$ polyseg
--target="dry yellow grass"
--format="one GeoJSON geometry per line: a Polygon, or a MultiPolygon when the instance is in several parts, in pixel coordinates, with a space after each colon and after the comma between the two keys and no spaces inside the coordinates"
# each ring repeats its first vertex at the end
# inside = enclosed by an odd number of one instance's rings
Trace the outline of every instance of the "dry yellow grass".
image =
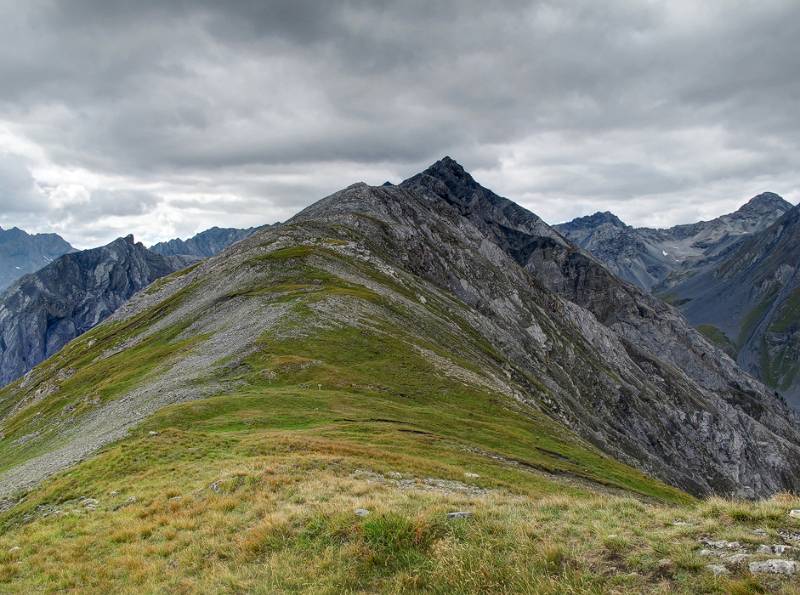
{"type": "MultiPolygon", "coordinates": [[[[316,440],[305,449],[292,442],[291,451],[232,460],[173,462],[166,468],[154,466],[123,478],[92,479],[90,496],[100,501],[93,511],[77,498],[14,520],[0,538],[0,583],[3,592],[51,591],[101,593],[149,592],[153,593],[396,592],[665,593],[800,592],[790,580],[751,577],[742,566],[728,578],[717,579],[703,568],[710,561],[698,555],[701,536],[753,544],[773,542],[778,529],[799,526],[786,516],[789,508],[800,508],[800,499],[786,494],[756,504],[715,498],[689,505],[664,505],[628,497],[577,491],[567,484],[559,493],[539,494],[533,483],[511,491],[502,482],[466,477],[441,489],[417,475],[394,455],[404,481],[391,473],[362,473],[365,453],[354,445],[316,440]],[[472,511],[473,516],[464,520],[447,520],[448,511],[472,511]],[[766,528],[768,536],[754,535],[753,528],[766,528]],[[358,517],[355,509],[369,509],[368,516],[358,517]],[[459,484],[485,489],[472,492],[459,484]]],[[[113,459],[113,452],[106,452],[92,463],[94,472],[113,459]]]]}

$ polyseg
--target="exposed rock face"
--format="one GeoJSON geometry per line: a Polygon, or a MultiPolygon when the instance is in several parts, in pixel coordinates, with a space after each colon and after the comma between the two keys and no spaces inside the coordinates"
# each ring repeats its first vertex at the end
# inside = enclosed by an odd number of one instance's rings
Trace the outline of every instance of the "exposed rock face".
{"type": "Polygon", "coordinates": [[[16,280],[26,274],[34,272],[45,266],[60,256],[75,251],[71,245],[56,234],[40,234],[30,235],[24,231],[17,228],[6,230],[0,229],[0,290],[4,289],[16,280]]]}
{"type": "MultiPolygon", "coordinates": [[[[609,454],[695,494],[722,493],[753,497],[800,487],[800,424],[784,404],[687,325],[675,310],[622,281],[527,210],[481,187],[455,162],[447,158],[399,185],[373,187],[359,183],[313,204],[283,226],[258,232],[180,276],[172,277],[154,292],[141,292],[116,312],[108,323],[136,320],[147,326],[110,351],[112,358],[161,329],[179,327],[181,339],[202,335],[205,339],[179,360],[84,418],[71,418],[57,449],[0,476],[0,485],[20,485],[66,465],[121,434],[133,423],[164,404],[225,392],[225,375],[209,371],[241,364],[266,337],[289,333],[298,340],[325,329],[352,328],[386,333],[386,341],[398,340],[399,334],[443,373],[496,395],[499,407],[515,407],[534,415],[545,414],[609,454]],[[292,307],[294,291],[321,292],[313,303],[303,303],[301,321],[292,307]],[[458,361],[440,356],[454,345],[459,345],[458,361]],[[216,383],[205,391],[200,379],[210,376],[216,383]],[[320,291],[331,283],[337,291],[320,291]]],[[[35,400],[36,387],[57,386],[58,356],[33,371],[29,382],[18,382],[4,390],[2,401],[11,412],[35,400]]]]}
{"type": "Polygon", "coordinates": [[[753,198],[738,210],[709,221],[677,226],[666,229],[636,228],[626,225],[611,213],[598,213],[555,226],[566,237],[592,254],[618,276],[647,290],[675,282],[691,274],[699,266],[723,253],[743,237],[765,229],[793,206],[776,194],[767,192],[753,198]]]}
{"type": "MultiPolygon", "coordinates": [[[[556,327],[578,329],[593,355],[586,358],[614,370],[627,380],[594,383],[589,362],[561,361],[576,392],[555,390],[560,381],[552,380],[553,393],[542,406],[618,458],[632,462],[695,493],[718,491],[750,496],[769,492],[789,480],[785,470],[800,467],[800,432],[793,414],[759,383],[739,369],[731,359],[710,344],[671,307],[618,279],[530,212],[480,186],[454,160],[445,159],[396,187],[371,188],[360,184],[317,203],[294,219],[352,220],[343,213],[361,212],[388,222],[398,246],[380,248],[397,257],[401,265],[445,288],[492,320],[516,323],[502,329],[480,329],[494,344],[501,343],[512,362],[529,361],[537,351],[545,360],[558,357],[554,341],[537,319],[516,309],[515,299],[525,286],[548,313],[560,312],[556,327]],[[515,262],[523,273],[505,287],[480,264],[471,265],[462,251],[435,258],[431,245],[452,246],[456,237],[469,234],[475,237],[473,250],[509,271],[515,262]],[[451,221],[436,240],[423,241],[429,233],[428,209],[451,221]],[[399,219],[393,204],[418,205],[420,200],[428,206],[406,219],[399,219]],[[780,472],[772,465],[780,458],[786,466],[780,472]],[[462,277],[452,263],[465,263],[462,277]]],[[[526,372],[538,376],[542,368],[532,364],[526,372]]]]}
{"type": "Polygon", "coordinates": [[[628,344],[631,351],[645,349],[665,362],[677,366],[696,382],[710,390],[731,390],[735,393],[763,390],[752,378],[738,370],[731,360],[712,346],[684,321],[676,310],[637,288],[618,279],[596,260],[566,240],[536,216],[520,206],[481,187],[455,161],[444,159],[424,172],[403,182],[402,186],[420,193],[431,201],[443,202],[453,206],[547,288],[592,313],[597,320],[616,333],[628,344]]]}
{"type": "Polygon", "coordinates": [[[164,256],[191,256],[199,258],[207,258],[217,254],[232,244],[248,237],[264,227],[242,229],[213,227],[205,231],[199,233],[187,240],[175,239],[153,245],[149,250],[164,256]]]}
{"type": "Polygon", "coordinates": [[[184,267],[188,262],[186,258],[166,257],[149,252],[141,243],[134,243],[132,235],[103,247],[64,255],[40,270],[17,281],[0,296],[0,383],[5,384],[21,376],[34,366],[59,350],[68,342],[105,319],[136,292],[161,277],[184,267]]]}
{"type": "Polygon", "coordinates": [[[681,309],[689,320],[733,353],[740,365],[782,393],[794,407],[800,409],[800,278],[800,207],[794,207],[768,228],[745,238],[720,257],[697,270],[691,277],[664,290],[681,309]]]}

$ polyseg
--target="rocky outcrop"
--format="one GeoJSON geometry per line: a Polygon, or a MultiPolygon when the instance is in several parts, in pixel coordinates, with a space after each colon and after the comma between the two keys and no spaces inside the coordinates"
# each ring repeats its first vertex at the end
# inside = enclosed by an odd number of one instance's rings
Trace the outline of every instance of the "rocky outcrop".
{"type": "Polygon", "coordinates": [[[758,383],[738,369],[731,360],[712,346],[687,324],[676,310],[634,286],[618,279],[594,258],[574,245],[532,213],[509,200],[498,196],[481,187],[455,161],[444,159],[422,173],[403,182],[402,186],[421,194],[433,202],[438,201],[450,205],[480,229],[546,288],[591,312],[597,320],[616,333],[635,349],[646,349],[664,361],[679,368],[703,387],[713,390],[754,390],[758,383]]]}
{"type": "Polygon", "coordinates": [[[31,235],[15,227],[9,230],[0,229],[0,290],[4,289],[19,278],[27,274],[37,271],[62,255],[75,251],[73,247],[57,234],[39,234],[31,235]]]}
{"type": "Polygon", "coordinates": [[[23,375],[34,366],[58,351],[68,342],[104,320],[135,293],[159,278],[184,267],[189,262],[186,258],[162,256],[151,252],[128,236],[117,240],[104,247],[66,254],[35,273],[23,277],[6,290],[0,297],[0,383],[5,384],[23,375]]]}
{"type": "Polygon", "coordinates": [[[214,256],[232,244],[239,241],[268,226],[243,229],[213,227],[186,240],[174,239],[153,245],[149,250],[164,256],[188,256],[203,258],[214,256]]]}

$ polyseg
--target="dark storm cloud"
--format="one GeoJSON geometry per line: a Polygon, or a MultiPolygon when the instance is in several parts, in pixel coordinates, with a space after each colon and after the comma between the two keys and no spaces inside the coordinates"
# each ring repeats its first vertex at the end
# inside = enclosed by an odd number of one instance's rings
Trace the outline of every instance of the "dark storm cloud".
{"type": "MultiPolygon", "coordinates": [[[[401,178],[448,152],[505,193],[553,220],[575,215],[574,209],[613,209],[643,222],[658,198],[670,197],[665,222],[681,218],[681,207],[732,208],[766,184],[791,198],[799,180],[800,130],[795,101],[800,91],[800,5],[793,1],[553,2],[403,1],[210,1],[33,0],[23,3],[0,0],[0,29],[6,49],[0,53],[0,117],[14,133],[39,145],[54,164],[127,179],[132,185],[160,183],[177,195],[163,205],[193,204],[201,227],[203,215],[238,208],[252,224],[258,215],[279,217],[357,179],[401,178]]],[[[119,205],[109,200],[106,215],[119,205]]]]}

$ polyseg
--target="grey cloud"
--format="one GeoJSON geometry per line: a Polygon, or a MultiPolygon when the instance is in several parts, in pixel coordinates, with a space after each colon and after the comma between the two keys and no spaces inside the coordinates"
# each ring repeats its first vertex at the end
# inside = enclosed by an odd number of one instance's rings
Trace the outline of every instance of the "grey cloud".
{"type": "MultiPolygon", "coordinates": [[[[644,196],[670,196],[669,223],[701,196],[718,205],[725,191],[730,209],[755,177],[781,194],[793,191],[800,177],[800,123],[796,116],[796,98],[800,92],[800,6],[792,0],[633,3],[626,1],[512,1],[489,3],[472,0],[429,2],[270,0],[193,1],[35,0],[24,3],[0,0],[0,33],[11,51],[0,52],[0,116],[14,132],[40,145],[55,163],[128,179],[132,186],[162,184],[181,195],[167,204],[193,203],[198,218],[235,207],[243,213],[272,215],[300,207],[351,181],[391,174],[400,179],[447,153],[484,174],[499,192],[524,201],[532,197],[558,220],[575,206],[638,212],[628,203],[644,196]],[[345,163],[340,180],[319,172],[327,165],[345,163]],[[274,173],[278,170],[303,171],[304,180],[285,181],[274,173]],[[185,196],[202,188],[202,200],[185,196]]],[[[108,215],[119,203],[97,200],[98,209],[108,215]]]]}
{"type": "Polygon", "coordinates": [[[18,155],[10,154],[0,154],[0,213],[5,216],[9,214],[26,213],[37,213],[45,211],[48,206],[47,200],[43,192],[37,185],[29,169],[27,161],[18,155]]]}
{"type": "Polygon", "coordinates": [[[159,196],[145,191],[137,190],[116,190],[100,189],[92,192],[86,202],[70,205],[64,209],[71,216],[77,218],[94,218],[107,216],[122,217],[146,214],[154,209],[162,200],[159,196]]]}

